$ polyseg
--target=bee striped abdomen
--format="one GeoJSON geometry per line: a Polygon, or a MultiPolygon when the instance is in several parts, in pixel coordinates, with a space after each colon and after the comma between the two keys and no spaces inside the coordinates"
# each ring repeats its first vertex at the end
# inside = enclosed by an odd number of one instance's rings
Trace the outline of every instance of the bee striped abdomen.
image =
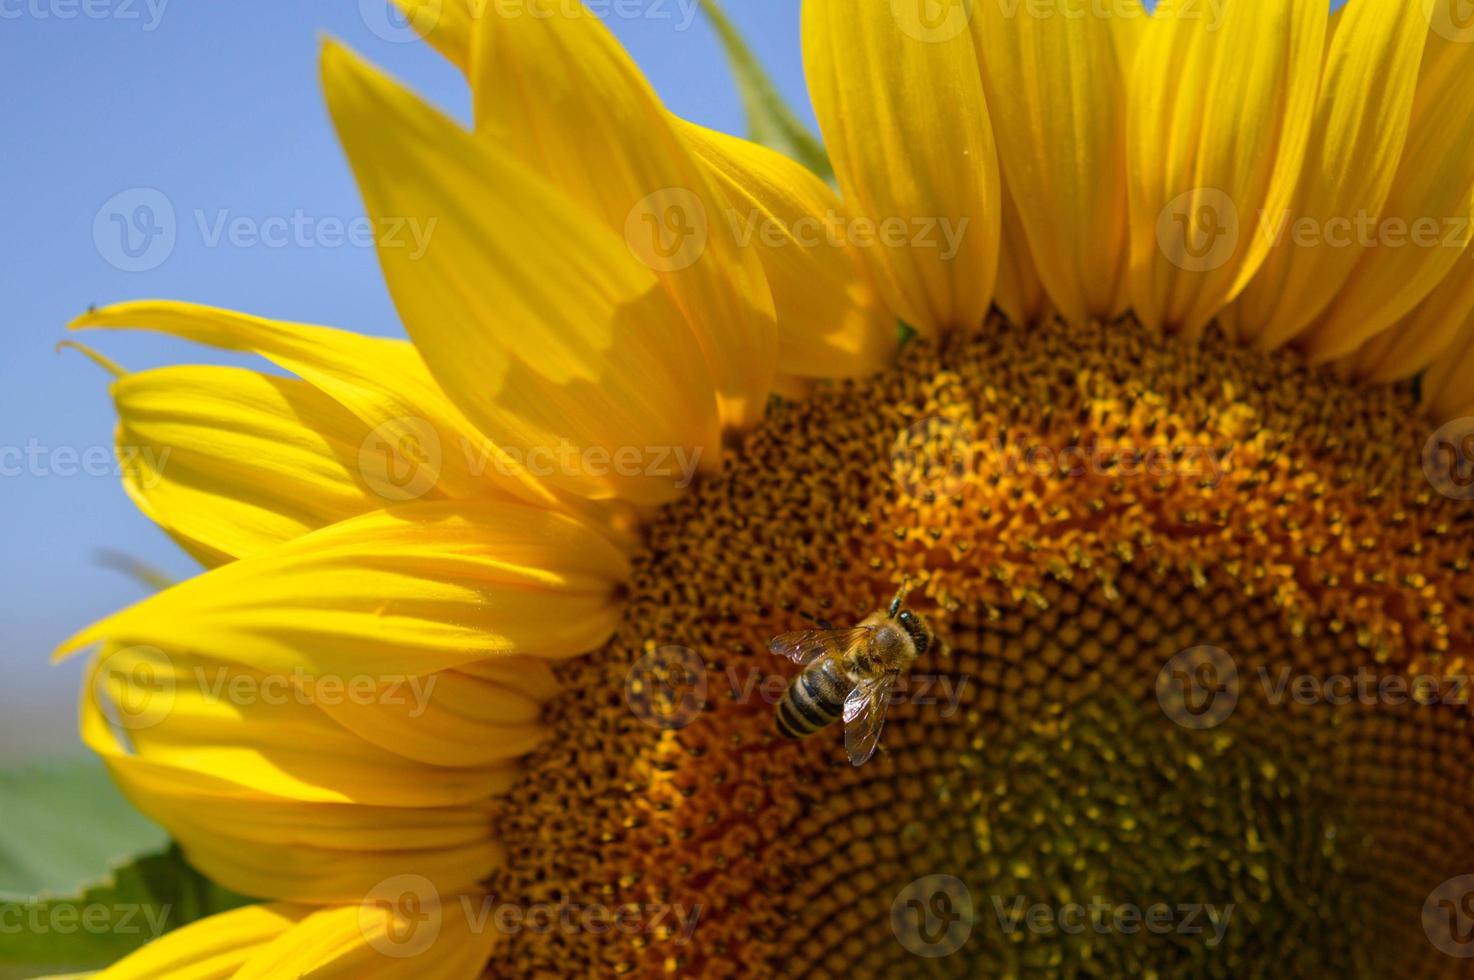
{"type": "Polygon", "coordinates": [[[806,738],[838,720],[842,715],[845,698],[852,685],[842,677],[831,661],[826,660],[811,665],[789,684],[779,705],[776,717],[777,730],[786,737],[794,739],[806,738]]]}

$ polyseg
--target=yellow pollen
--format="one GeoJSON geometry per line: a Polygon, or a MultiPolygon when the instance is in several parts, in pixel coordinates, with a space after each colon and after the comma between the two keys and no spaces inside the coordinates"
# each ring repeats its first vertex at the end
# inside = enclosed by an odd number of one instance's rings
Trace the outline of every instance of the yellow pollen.
{"type": "Polygon", "coordinates": [[[510,860],[489,884],[499,903],[577,908],[544,928],[509,931],[490,965],[494,976],[642,975],[1301,976],[1458,976],[1466,965],[1430,938],[1424,904],[1446,878],[1474,871],[1474,761],[1462,680],[1474,658],[1474,606],[1468,574],[1474,511],[1433,491],[1419,464],[1429,425],[1407,387],[1365,390],[1210,335],[1199,343],[1152,335],[1132,324],[1022,328],[997,320],[940,348],[912,343],[896,369],[867,381],[823,386],[808,403],[776,403],[724,471],[663,512],[649,530],[622,625],[604,649],[560,668],[565,691],[548,709],[549,738],[494,821],[510,860]],[[850,767],[838,725],[798,744],[774,734],[773,704],[797,669],[767,652],[767,640],[817,617],[850,626],[884,604],[905,577],[941,642],[917,662],[869,764],[850,767]]]}

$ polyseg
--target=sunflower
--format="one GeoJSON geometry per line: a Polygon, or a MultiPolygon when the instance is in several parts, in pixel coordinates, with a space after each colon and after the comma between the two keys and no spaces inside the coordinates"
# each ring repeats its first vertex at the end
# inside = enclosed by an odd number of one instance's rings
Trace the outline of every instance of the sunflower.
{"type": "Polygon", "coordinates": [[[803,0],[804,60],[838,189],[779,153],[672,118],[604,28],[577,4],[400,0],[422,33],[469,78],[475,125],[465,130],[333,42],[322,53],[326,98],[375,224],[434,223],[423,255],[381,238],[380,260],[409,343],[158,301],[97,309],[74,327],[142,327],[269,359],[290,377],[208,366],[116,373],[121,443],[169,450],[168,465],[128,473],[127,492],[209,570],[79,633],[63,650],[100,647],[86,687],[82,730],[128,795],[215,881],[263,901],[177,930],[116,966],[109,976],[777,974],[1462,976],[1474,855],[1474,772],[1464,685],[1474,641],[1468,477],[1474,280],[1468,273],[1474,193],[1474,35],[1432,4],[1355,0],[1333,15],[1313,0],[1166,0],[1149,16],[1132,0],[1048,3],[803,0]],[[895,698],[877,757],[851,767],[834,732],[791,743],[774,732],[774,702],[790,677],[766,643],[812,619],[858,623],[903,585],[938,633],[895,698]]]}

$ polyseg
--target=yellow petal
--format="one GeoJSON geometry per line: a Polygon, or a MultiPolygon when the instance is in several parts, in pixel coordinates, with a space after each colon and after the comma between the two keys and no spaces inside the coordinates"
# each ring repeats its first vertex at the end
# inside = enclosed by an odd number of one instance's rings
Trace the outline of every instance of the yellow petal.
{"type": "MultiPolygon", "coordinates": [[[[548,733],[540,723],[541,701],[503,683],[477,677],[461,671],[448,670],[420,678],[387,680],[372,695],[318,699],[322,711],[356,736],[383,749],[427,765],[461,767],[494,765],[530,752],[548,733]]],[[[545,662],[530,658],[518,658],[522,672],[537,672],[551,682],[551,670],[545,662]]]]}
{"type": "Polygon", "coordinates": [[[525,0],[517,16],[484,15],[476,21],[470,74],[477,134],[508,151],[599,218],[658,276],[690,323],[700,343],[729,423],[746,426],[760,418],[776,367],[777,342],[772,301],[757,251],[739,246],[728,218],[729,202],[685,144],[653,90],[605,26],[576,0],[525,0]]]}
{"type": "Polygon", "coordinates": [[[1469,317],[1460,327],[1452,340],[1422,378],[1422,397],[1434,418],[1443,421],[1474,415],[1474,347],[1474,317],[1469,317]]]}
{"type": "Polygon", "coordinates": [[[387,500],[364,475],[363,457],[379,446],[366,424],[309,383],[234,368],[194,366],[167,368],[125,375],[113,384],[112,393],[119,415],[118,448],[125,488],[141,510],[210,566],[262,550],[312,530],[382,507],[387,500]]]}
{"type": "Polygon", "coordinates": [[[189,781],[198,787],[212,786],[218,795],[263,795],[306,802],[351,803],[379,806],[441,806],[486,800],[506,785],[509,764],[540,741],[536,704],[484,682],[472,682],[495,701],[481,709],[483,719],[502,711],[501,724],[479,726],[491,745],[469,743],[454,756],[428,765],[357,734],[334,720],[347,710],[395,711],[400,702],[446,744],[466,733],[466,726],[439,728],[452,709],[444,704],[458,684],[448,671],[413,677],[364,671],[322,676],[252,671],[214,660],[138,645],[108,648],[85,695],[100,719],[113,718],[130,757],[147,763],[155,774],[192,773],[208,778],[189,781]]]}
{"type": "Polygon", "coordinates": [[[267,980],[303,976],[315,980],[375,978],[414,980],[473,980],[482,974],[499,934],[488,914],[491,907],[486,897],[441,895],[412,873],[388,878],[358,903],[316,911],[252,956],[236,976],[236,980],[267,980]]]}
{"type": "Polygon", "coordinates": [[[1008,188],[1005,183],[1001,247],[995,301],[1000,310],[1015,324],[1030,325],[1042,322],[1049,314],[1049,299],[1031,253],[1018,208],[1009,195],[1008,188]]]}
{"type": "Polygon", "coordinates": [[[1374,231],[1375,247],[1364,249],[1346,282],[1302,340],[1312,361],[1320,362],[1349,354],[1367,340],[1408,313],[1444,279],[1471,241],[1471,216],[1474,212],[1474,159],[1469,152],[1467,134],[1474,126],[1474,44],[1464,38],[1454,39],[1435,30],[1428,34],[1409,128],[1400,166],[1374,231]]]}
{"type": "Polygon", "coordinates": [[[149,329],[215,347],[258,354],[313,385],[355,415],[374,436],[363,463],[377,493],[389,499],[410,500],[436,492],[453,497],[489,497],[552,504],[557,500],[512,460],[501,458],[438,387],[415,348],[404,341],[373,337],[330,328],[275,321],[220,309],[166,301],[143,301],[94,309],[75,320],[68,329],[149,329]]]}
{"type": "Polygon", "coordinates": [[[615,591],[628,574],[626,559],[605,537],[576,519],[517,504],[476,502],[416,503],[346,521],[214,570],[164,591],[75,635],[58,650],[60,655],[101,641],[187,651],[272,673],[350,674],[359,672],[420,675],[482,659],[518,653],[562,658],[590,650],[605,640],[618,614],[615,591]]]}
{"type": "Polygon", "coordinates": [[[1077,322],[1107,318],[1121,311],[1128,249],[1125,138],[1126,84],[1115,37],[1118,12],[1086,4],[1069,15],[1021,16],[1006,3],[980,2],[973,26],[1005,185],[1020,214],[1022,230],[1044,288],[1062,317],[1077,322]]]}
{"type": "Polygon", "coordinates": [[[843,195],[856,220],[868,220],[879,245],[865,251],[873,260],[881,291],[901,318],[926,336],[980,325],[988,310],[996,280],[1002,207],[997,154],[969,23],[970,4],[925,5],[845,0],[804,0],[802,13],[805,63],[810,90],[843,195]],[[944,226],[961,242],[954,251],[940,244],[949,236],[933,235],[934,246],[918,245],[917,235],[944,226]],[[928,9],[941,12],[935,19],[925,16],[928,9]]]}
{"type": "MultiPolygon", "coordinates": [[[[247,895],[318,902],[353,900],[379,879],[411,867],[443,889],[468,888],[505,859],[490,822],[491,800],[508,792],[517,780],[513,757],[533,745],[541,732],[530,722],[480,725],[477,731],[442,726],[444,712],[420,714],[421,728],[447,746],[460,737],[471,738],[438,764],[416,762],[406,753],[344,730],[326,708],[368,697],[395,698],[412,689],[416,703],[432,703],[456,682],[444,671],[389,689],[381,676],[344,676],[333,689],[293,677],[269,676],[200,658],[133,648],[109,647],[90,669],[83,702],[82,731],[84,742],[101,756],[128,798],[180,842],[190,862],[212,879],[247,895]],[[499,758],[476,740],[504,737],[499,758]]],[[[499,689],[495,700],[505,707],[511,692],[499,689]]]]}
{"type": "Polygon", "coordinates": [[[479,429],[551,485],[588,498],[659,504],[679,494],[681,473],[668,463],[675,451],[710,468],[720,464],[720,445],[713,385],[694,335],[654,276],[615,235],[525,166],[468,133],[346,50],[331,42],[322,53],[328,104],[374,220],[411,216],[433,231],[419,257],[403,248],[379,248],[386,281],[410,335],[442,387],[479,429]]]}
{"type": "Polygon", "coordinates": [[[393,0],[403,13],[406,24],[427,40],[444,57],[464,70],[469,63],[472,25],[477,13],[489,0],[393,0]]]}
{"type": "Polygon", "coordinates": [[[1347,360],[1352,374],[1371,383],[1384,383],[1411,377],[1430,367],[1455,340],[1474,314],[1474,251],[1464,256],[1449,275],[1410,313],[1395,324],[1370,339],[1347,360]]]}
{"type": "Polygon", "coordinates": [[[95,976],[97,980],[224,980],[231,977],[255,955],[307,917],[311,911],[307,906],[277,905],[252,905],[214,915],[171,931],[95,976]]]}
{"type": "Polygon", "coordinates": [[[733,208],[724,216],[739,244],[760,256],[772,291],[778,319],[781,371],[791,375],[814,378],[863,376],[879,370],[889,363],[899,342],[895,317],[882,303],[860,249],[843,234],[850,219],[837,195],[821,180],[786,156],[753,143],[687,123],[680,123],[680,132],[725,193],[733,208]]]}
{"type": "Polygon", "coordinates": [[[1323,0],[1226,0],[1221,6],[1192,0],[1164,0],[1150,19],[1134,67],[1127,118],[1131,227],[1131,302],[1142,323],[1195,334],[1239,292],[1265,259],[1270,244],[1253,230],[1258,213],[1278,214],[1286,208],[1300,175],[1317,92],[1328,14],[1323,0]]]}
{"type": "Polygon", "coordinates": [[[1267,260],[1237,301],[1245,339],[1270,350],[1292,339],[1328,305],[1347,282],[1364,250],[1357,242],[1358,223],[1379,216],[1391,190],[1407,134],[1427,28],[1420,10],[1421,0],[1388,0],[1376,3],[1353,3],[1342,9],[1330,43],[1303,172],[1294,197],[1283,212],[1262,214],[1255,219],[1256,233],[1273,242],[1267,260]]]}

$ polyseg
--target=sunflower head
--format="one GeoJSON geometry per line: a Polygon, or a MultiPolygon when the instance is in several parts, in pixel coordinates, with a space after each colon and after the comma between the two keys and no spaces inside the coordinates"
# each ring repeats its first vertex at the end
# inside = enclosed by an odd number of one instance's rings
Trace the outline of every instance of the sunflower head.
{"type": "MultiPolygon", "coordinates": [[[[836,187],[783,154],[673,118],[603,26],[578,3],[401,2],[420,31],[467,74],[475,111],[467,130],[334,43],[322,55],[328,102],[372,218],[437,220],[423,256],[380,251],[408,343],[176,304],[133,304],[90,312],[77,327],[143,326],[268,358],[294,377],[185,367],[119,377],[114,388],[127,438],[181,449],[182,469],[129,479],[129,493],[210,570],[79,634],[66,648],[104,644],[84,712],[84,731],[127,791],[211,878],[271,903],[203,922],[124,963],[137,973],[211,957],[246,976],[307,967],[499,975],[993,974],[1458,976],[1469,951],[1474,776],[1464,682],[1474,650],[1468,365],[1474,346],[1474,281],[1468,275],[1474,172],[1461,138],[1474,122],[1474,35],[1417,3],[1353,1],[1334,15],[1312,0],[1082,4],[803,2],[804,60],[836,187]],[[816,677],[772,652],[771,639],[799,629],[825,633],[904,615],[917,658],[889,675],[878,753],[852,766],[841,719],[796,742],[774,726],[785,692],[816,677]],[[206,669],[253,685],[289,673],[301,695],[288,705],[224,702],[193,680],[206,669]],[[169,703],[119,738],[107,710],[138,690],[139,667],[168,680],[169,703]],[[332,695],[347,675],[434,687],[417,708],[332,695]]],[[[860,674],[829,671],[832,708],[860,674]]],[[[821,167],[802,133],[788,145],[821,167]]]]}

